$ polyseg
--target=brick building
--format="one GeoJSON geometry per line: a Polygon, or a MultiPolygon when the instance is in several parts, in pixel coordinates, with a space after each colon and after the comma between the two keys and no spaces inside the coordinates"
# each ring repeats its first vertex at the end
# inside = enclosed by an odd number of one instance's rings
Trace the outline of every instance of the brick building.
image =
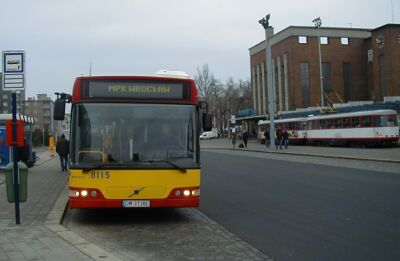
{"type": "MultiPolygon", "coordinates": [[[[388,24],[375,29],[337,28],[320,27],[323,84],[325,93],[333,99],[341,98],[343,102],[372,100],[381,101],[384,96],[400,96],[400,24],[388,24]]],[[[275,92],[275,111],[286,111],[316,106],[321,104],[320,74],[319,63],[317,29],[313,27],[291,26],[274,35],[272,27],[267,29],[272,49],[272,68],[273,88],[275,92]]],[[[266,54],[266,43],[263,41],[250,48],[251,79],[253,94],[253,100],[254,108],[257,114],[264,114],[268,113],[266,54]]]]}

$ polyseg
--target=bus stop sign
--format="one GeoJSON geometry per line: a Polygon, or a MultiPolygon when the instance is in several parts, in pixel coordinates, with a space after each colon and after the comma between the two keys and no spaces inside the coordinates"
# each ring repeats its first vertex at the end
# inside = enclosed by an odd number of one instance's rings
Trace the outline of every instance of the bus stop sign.
{"type": "Polygon", "coordinates": [[[17,135],[16,139],[17,137],[15,144],[13,141],[12,129],[13,121],[11,120],[7,120],[6,123],[6,141],[8,146],[16,145],[18,147],[23,147],[24,145],[24,124],[23,120],[16,120],[17,135]]]}

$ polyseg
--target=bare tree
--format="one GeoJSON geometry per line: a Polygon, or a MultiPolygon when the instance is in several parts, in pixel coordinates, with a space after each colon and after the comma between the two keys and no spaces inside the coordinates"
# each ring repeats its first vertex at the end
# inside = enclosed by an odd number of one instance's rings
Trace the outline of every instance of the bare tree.
{"type": "Polygon", "coordinates": [[[251,85],[249,80],[248,79],[244,81],[239,79],[238,86],[240,94],[240,101],[239,110],[253,108],[252,93],[251,85]]]}
{"type": "Polygon", "coordinates": [[[252,108],[252,97],[250,81],[248,80],[240,80],[237,82],[230,76],[223,85],[219,80],[218,81],[210,71],[208,65],[204,64],[201,68],[197,67],[197,73],[194,78],[199,91],[199,96],[208,103],[209,112],[213,115],[213,125],[223,132],[224,129],[229,126],[229,122],[231,115],[237,114],[239,110],[250,108],[252,108]]]}
{"type": "Polygon", "coordinates": [[[199,96],[209,103],[210,103],[210,97],[216,93],[218,92],[218,82],[210,71],[208,65],[209,64],[204,64],[201,69],[197,66],[197,73],[194,77],[194,79],[198,88],[199,92],[199,96]]]}

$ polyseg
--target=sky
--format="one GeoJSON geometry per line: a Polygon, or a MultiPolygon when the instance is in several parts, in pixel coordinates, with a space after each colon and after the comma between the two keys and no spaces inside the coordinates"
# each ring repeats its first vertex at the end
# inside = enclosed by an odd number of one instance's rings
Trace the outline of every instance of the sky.
{"type": "Polygon", "coordinates": [[[31,97],[39,93],[46,93],[55,98],[54,92],[62,92],[71,93],[75,77],[83,74],[88,75],[92,64],[92,75],[154,75],[159,69],[180,70],[194,76],[198,67],[207,64],[216,78],[224,82],[230,77],[236,80],[250,78],[249,48],[262,41],[265,37],[264,30],[258,21],[268,13],[271,14],[270,23],[276,33],[291,25],[302,26],[313,26],[312,19],[321,16],[322,26],[336,27],[375,28],[388,23],[400,23],[400,0],[382,0],[376,1],[354,0],[282,0],[278,1],[262,0],[113,0],[32,0],[28,1],[18,0],[8,1],[0,0],[0,50],[24,50],[26,54],[26,96],[31,97]]]}

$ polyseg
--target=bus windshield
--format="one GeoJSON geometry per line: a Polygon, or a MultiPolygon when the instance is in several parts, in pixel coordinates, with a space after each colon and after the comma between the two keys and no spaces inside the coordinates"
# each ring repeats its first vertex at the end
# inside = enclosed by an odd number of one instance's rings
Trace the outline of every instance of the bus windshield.
{"type": "Polygon", "coordinates": [[[91,168],[91,166],[119,166],[119,168],[150,168],[158,164],[174,162],[174,165],[184,168],[198,167],[196,139],[197,135],[196,125],[196,108],[192,105],[144,104],[132,104],[122,103],[118,104],[108,103],[88,103],[86,104],[76,104],[72,110],[71,164],[71,168],[91,168]]]}

